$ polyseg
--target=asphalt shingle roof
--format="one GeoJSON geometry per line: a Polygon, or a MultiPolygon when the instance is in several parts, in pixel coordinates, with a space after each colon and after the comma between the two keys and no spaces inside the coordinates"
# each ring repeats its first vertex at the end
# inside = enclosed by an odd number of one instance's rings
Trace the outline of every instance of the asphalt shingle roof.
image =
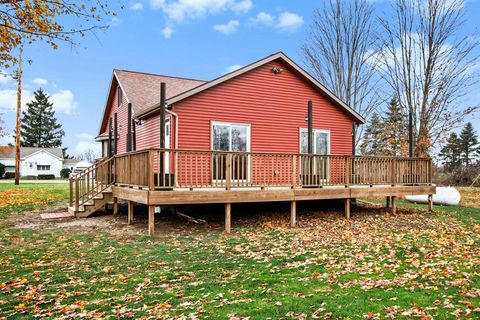
{"type": "MultiPolygon", "coordinates": [[[[63,152],[61,148],[50,148],[28,147],[21,147],[20,150],[20,157],[23,158],[27,157],[41,150],[43,150],[53,155],[62,159],[63,159],[63,152]]],[[[15,158],[15,147],[13,146],[0,146],[0,158],[9,159],[15,158]]]]}
{"type": "Polygon", "coordinates": [[[120,70],[116,69],[114,71],[124,92],[132,106],[134,113],[137,114],[157,103],[160,101],[160,82],[166,82],[166,99],[172,97],[196,87],[206,82],[206,81],[152,74],[132,71],[120,70]]]}

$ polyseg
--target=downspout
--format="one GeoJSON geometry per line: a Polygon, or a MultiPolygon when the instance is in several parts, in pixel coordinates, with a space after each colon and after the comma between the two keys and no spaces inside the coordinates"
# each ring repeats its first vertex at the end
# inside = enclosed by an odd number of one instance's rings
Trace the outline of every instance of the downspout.
{"type": "Polygon", "coordinates": [[[178,149],[178,130],[179,126],[178,123],[179,119],[178,114],[168,109],[166,109],[166,112],[173,116],[175,119],[175,127],[174,132],[175,136],[174,143],[174,148],[172,149],[178,149]]]}

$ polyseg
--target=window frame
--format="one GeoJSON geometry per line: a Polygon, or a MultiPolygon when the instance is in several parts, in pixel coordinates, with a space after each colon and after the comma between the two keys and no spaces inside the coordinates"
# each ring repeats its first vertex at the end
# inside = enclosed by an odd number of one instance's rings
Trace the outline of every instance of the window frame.
{"type": "Polygon", "coordinates": [[[117,91],[117,107],[120,108],[122,106],[123,102],[123,91],[121,87],[122,86],[118,86],[117,91]]]}
{"type": "MultiPolygon", "coordinates": [[[[229,137],[229,150],[225,152],[251,152],[251,123],[243,123],[222,121],[212,120],[210,124],[210,151],[225,151],[223,150],[214,150],[214,125],[220,125],[229,126],[230,133],[229,137]],[[247,136],[246,151],[232,151],[232,126],[245,127],[247,128],[247,136]]],[[[251,158],[250,154],[247,158],[247,168],[246,179],[230,179],[233,181],[243,181],[247,183],[251,181],[251,158]]],[[[213,162],[212,160],[211,167],[211,173],[212,173],[211,177],[212,182],[217,183],[226,183],[226,179],[213,179],[213,162]]],[[[233,177],[232,173],[230,177],[233,177]]]]}
{"type": "MultiPolygon", "coordinates": [[[[330,155],[331,153],[331,131],[327,129],[319,129],[313,128],[313,133],[314,137],[313,141],[314,149],[316,146],[316,137],[315,133],[319,132],[322,133],[326,133],[328,136],[327,152],[326,155],[330,155]]],[[[299,152],[301,155],[302,147],[301,149],[302,145],[301,146],[302,140],[302,136],[301,136],[303,132],[307,132],[307,136],[308,134],[308,128],[301,127],[300,129],[299,127],[299,152]]],[[[314,154],[318,154],[315,151],[314,154]]],[[[308,144],[307,147],[308,149],[308,144]]]]}
{"type": "Polygon", "coordinates": [[[37,163],[36,168],[36,170],[39,171],[51,171],[51,165],[38,165],[37,163]],[[46,169],[43,169],[44,168],[46,169]]]}

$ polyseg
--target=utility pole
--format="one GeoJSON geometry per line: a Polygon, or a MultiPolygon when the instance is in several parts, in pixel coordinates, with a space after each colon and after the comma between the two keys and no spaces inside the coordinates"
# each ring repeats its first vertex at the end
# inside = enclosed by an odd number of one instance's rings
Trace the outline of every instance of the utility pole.
{"type": "Polygon", "coordinates": [[[22,68],[22,53],[23,49],[21,45],[19,48],[18,66],[17,71],[17,95],[16,130],[16,142],[15,149],[16,147],[15,166],[15,185],[19,185],[20,171],[20,127],[21,105],[21,90],[22,68]]]}

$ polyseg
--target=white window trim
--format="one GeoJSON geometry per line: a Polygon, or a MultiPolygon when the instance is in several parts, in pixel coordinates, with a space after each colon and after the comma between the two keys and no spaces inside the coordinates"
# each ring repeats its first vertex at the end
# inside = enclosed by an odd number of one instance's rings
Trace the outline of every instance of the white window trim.
{"type": "MultiPolygon", "coordinates": [[[[214,145],[213,140],[213,132],[214,134],[213,127],[216,125],[223,125],[230,126],[230,137],[231,135],[231,126],[243,126],[247,127],[247,148],[246,152],[250,152],[251,148],[251,124],[249,123],[239,123],[233,122],[215,121],[211,121],[211,125],[210,144],[210,149],[213,151],[218,151],[220,150],[215,150],[213,149],[214,145]]],[[[231,143],[231,140],[230,138],[229,145],[229,146],[230,151],[232,147],[231,143]]]]}
{"type": "MultiPolygon", "coordinates": [[[[331,153],[331,131],[327,129],[317,129],[313,128],[313,132],[314,136],[313,143],[314,147],[316,145],[315,140],[316,140],[316,136],[315,133],[318,132],[323,133],[327,133],[328,135],[327,154],[328,155],[332,154],[331,153]]],[[[299,153],[301,153],[301,133],[303,132],[307,132],[308,134],[308,128],[303,128],[302,126],[299,130],[299,153]]]]}
{"type": "MultiPolygon", "coordinates": [[[[317,129],[313,128],[313,136],[314,134],[313,144],[315,147],[316,143],[316,137],[315,133],[319,132],[322,133],[327,133],[328,135],[327,154],[325,155],[330,155],[331,153],[331,131],[327,129],[317,129]]],[[[301,127],[299,130],[299,153],[301,153],[301,140],[302,142],[301,136],[302,132],[307,132],[308,135],[308,128],[301,127]]],[[[323,182],[327,182],[327,184],[330,180],[330,161],[327,161],[327,175],[326,179],[322,179],[323,182]]]]}
{"type": "MultiPolygon", "coordinates": [[[[213,134],[214,132],[213,127],[216,125],[221,125],[230,126],[230,136],[231,138],[231,126],[242,126],[247,127],[247,141],[246,152],[251,152],[251,123],[224,122],[226,121],[211,121],[210,130],[210,149],[213,151],[222,151],[220,150],[214,150],[213,134]]],[[[240,181],[251,182],[251,159],[248,155],[247,166],[247,180],[235,180],[240,181]]],[[[225,179],[220,180],[211,178],[214,182],[226,183],[225,179]]],[[[233,149],[232,148],[232,142],[230,138],[229,144],[229,150],[233,149]]],[[[210,171],[213,172],[213,166],[210,171]]]]}

